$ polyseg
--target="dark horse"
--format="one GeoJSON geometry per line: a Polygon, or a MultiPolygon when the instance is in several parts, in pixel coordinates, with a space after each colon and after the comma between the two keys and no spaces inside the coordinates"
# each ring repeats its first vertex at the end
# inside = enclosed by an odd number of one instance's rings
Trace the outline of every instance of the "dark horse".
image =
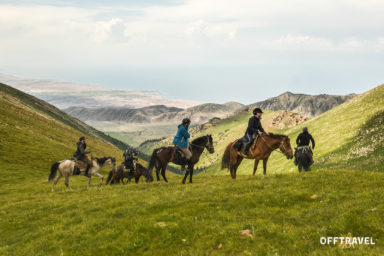
{"type": "Polygon", "coordinates": [[[127,171],[124,167],[124,163],[122,163],[122,164],[118,166],[116,171],[113,170],[109,172],[108,179],[107,177],[106,185],[111,184],[116,184],[120,183],[121,180],[124,185],[125,183],[123,178],[127,178],[129,183],[130,183],[132,178],[134,178],[136,183],[138,183],[140,179],[141,176],[144,176],[146,178],[146,182],[152,182],[153,178],[150,172],[144,167],[141,164],[137,163],[134,164],[135,168],[135,170],[133,173],[129,171],[127,171]]]}
{"type": "MultiPolygon", "coordinates": [[[[151,173],[154,166],[156,169],[157,180],[160,181],[159,173],[161,169],[161,174],[164,180],[168,182],[165,175],[166,168],[169,162],[179,165],[183,165],[175,154],[179,154],[174,146],[164,147],[158,148],[154,150],[151,158],[150,163],[148,169],[151,173]]],[[[194,166],[198,161],[205,148],[207,149],[210,154],[214,153],[214,149],[212,137],[211,135],[208,135],[197,138],[190,143],[190,149],[192,153],[191,159],[186,163],[188,167],[185,175],[182,181],[185,185],[185,181],[188,175],[190,175],[190,179],[189,182],[192,183],[193,170],[194,166]]]]}
{"type": "Polygon", "coordinates": [[[310,147],[308,146],[301,146],[296,149],[295,156],[295,163],[298,167],[299,172],[303,171],[301,170],[308,171],[310,170],[310,167],[313,163],[313,154],[310,147]]]}
{"type": "Polygon", "coordinates": [[[254,174],[255,174],[259,160],[263,160],[264,166],[264,176],[266,173],[266,168],[268,159],[273,150],[279,149],[288,159],[293,159],[293,154],[290,143],[290,139],[285,135],[279,135],[270,133],[268,134],[263,134],[258,137],[250,149],[248,155],[246,156],[236,150],[233,146],[237,141],[231,142],[227,147],[224,153],[222,160],[222,164],[221,169],[229,168],[232,179],[236,179],[236,172],[238,167],[244,158],[251,159],[255,159],[254,174]]]}

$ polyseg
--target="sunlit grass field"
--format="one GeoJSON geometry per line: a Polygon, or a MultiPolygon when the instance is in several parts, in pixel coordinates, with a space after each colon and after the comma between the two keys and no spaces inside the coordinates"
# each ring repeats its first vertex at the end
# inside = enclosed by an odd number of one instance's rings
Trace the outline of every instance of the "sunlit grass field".
{"type": "MultiPolygon", "coordinates": [[[[340,255],[381,255],[384,250],[384,204],[381,196],[384,192],[383,162],[382,131],[383,127],[382,100],[384,91],[381,87],[306,123],[319,142],[314,157],[318,162],[312,172],[299,174],[291,161],[272,155],[270,170],[267,175],[248,176],[252,171],[252,161],[242,164],[239,177],[235,181],[230,178],[227,170],[223,171],[218,168],[218,160],[213,158],[221,155],[227,140],[242,134],[246,127],[247,113],[223,121],[222,125],[213,127],[216,155],[203,154],[202,163],[215,163],[201,174],[194,176],[194,184],[181,185],[181,176],[167,172],[170,183],[159,182],[109,186],[98,186],[99,180],[94,178],[91,187],[87,190],[87,179],[83,176],[71,176],[70,181],[71,190],[67,190],[62,179],[57,186],[55,194],[51,192],[52,184],[47,182],[50,165],[56,161],[71,157],[78,139],[83,133],[54,118],[41,109],[34,108],[32,103],[26,105],[23,98],[17,98],[2,92],[0,102],[0,255],[340,255]],[[320,245],[320,238],[330,236],[350,236],[372,237],[376,245],[358,245],[353,248],[342,249],[339,245],[320,245]],[[363,116],[358,110],[365,111],[363,116]]],[[[87,135],[89,148],[97,156],[115,156],[119,163],[122,159],[122,151],[111,144],[87,135]]],[[[283,131],[293,137],[299,132],[301,126],[283,131]]],[[[109,170],[106,166],[100,173],[106,178],[109,170]]],[[[267,111],[264,120],[269,118],[267,111]]]]}
{"type": "MultiPolygon", "coordinates": [[[[37,176],[28,175],[28,170],[19,171],[12,177],[13,170],[4,174],[10,179],[0,186],[0,227],[0,255],[345,255],[380,255],[384,249],[384,204],[381,196],[384,192],[384,177],[383,173],[348,171],[316,171],[298,174],[241,176],[234,182],[229,176],[195,176],[193,184],[181,185],[181,177],[168,173],[171,182],[130,184],[98,187],[95,181],[90,189],[86,189],[86,178],[81,176],[71,177],[70,183],[73,191],[66,190],[62,179],[55,193],[51,192],[51,184],[46,182],[48,171],[41,170],[37,176]],[[347,236],[349,232],[353,236],[372,236],[376,245],[359,245],[354,248],[344,249],[337,245],[321,245],[319,241],[322,236],[347,236]],[[239,234],[243,230],[249,230],[249,235],[239,234]]],[[[102,173],[105,177],[108,170],[104,168],[102,173]]]]}

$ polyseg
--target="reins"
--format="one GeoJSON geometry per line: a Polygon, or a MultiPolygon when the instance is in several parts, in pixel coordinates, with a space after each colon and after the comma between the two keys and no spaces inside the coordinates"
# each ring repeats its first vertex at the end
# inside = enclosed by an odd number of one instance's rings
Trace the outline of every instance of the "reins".
{"type": "MultiPolygon", "coordinates": [[[[276,148],[277,153],[278,152],[284,155],[286,154],[284,153],[280,150],[280,146],[282,146],[285,148],[284,144],[282,143],[285,141],[281,141],[280,145],[279,146],[279,147],[276,148]]],[[[268,147],[268,148],[272,150],[272,151],[275,150],[275,149],[272,148],[263,137],[263,136],[260,135],[260,136],[268,147]]]]}

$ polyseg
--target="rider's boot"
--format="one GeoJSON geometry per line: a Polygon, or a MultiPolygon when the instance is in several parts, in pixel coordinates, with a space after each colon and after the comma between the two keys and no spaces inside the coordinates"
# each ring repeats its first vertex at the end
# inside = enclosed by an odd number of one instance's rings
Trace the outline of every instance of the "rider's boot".
{"type": "Polygon", "coordinates": [[[248,155],[249,150],[252,144],[250,143],[249,142],[246,146],[245,151],[244,149],[244,154],[247,155],[248,155]]]}
{"type": "Polygon", "coordinates": [[[73,175],[79,175],[81,172],[79,168],[75,165],[73,173],[73,175]]]}

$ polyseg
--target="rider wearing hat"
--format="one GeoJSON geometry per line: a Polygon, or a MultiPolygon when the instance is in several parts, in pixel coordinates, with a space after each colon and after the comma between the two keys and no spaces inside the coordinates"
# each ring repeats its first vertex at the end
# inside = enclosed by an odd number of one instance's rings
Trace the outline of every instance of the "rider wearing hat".
{"type": "Polygon", "coordinates": [[[247,143],[246,148],[244,154],[248,154],[249,149],[253,143],[256,136],[261,134],[265,132],[261,124],[260,120],[263,113],[261,109],[256,107],[253,111],[253,115],[249,120],[247,129],[245,135],[244,134],[243,140],[247,143]]]}
{"type": "Polygon", "coordinates": [[[190,134],[188,132],[188,128],[191,122],[192,121],[188,118],[184,118],[182,121],[182,125],[181,123],[178,127],[178,130],[176,136],[174,137],[173,144],[177,147],[184,153],[186,160],[189,160],[192,156],[192,154],[188,147],[189,147],[188,139],[190,138],[190,134]]]}
{"type": "MultiPolygon", "coordinates": [[[[92,162],[88,159],[89,158],[85,155],[90,153],[91,152],[86,152],[85,150],[87,146],[86,144],[86,140],[85,136],[81,136],[79,139],[79,141],[77,143],[77,149],[75,153],[72,155],[79,161],[81,161],[87,164],[87,167],[84,175],[87,176],[88,174],[88,172],[92,164],[92,162]]],[[[80,172],[81,171],[77,170],[76,174],[80,174],[80,172]]]]}

